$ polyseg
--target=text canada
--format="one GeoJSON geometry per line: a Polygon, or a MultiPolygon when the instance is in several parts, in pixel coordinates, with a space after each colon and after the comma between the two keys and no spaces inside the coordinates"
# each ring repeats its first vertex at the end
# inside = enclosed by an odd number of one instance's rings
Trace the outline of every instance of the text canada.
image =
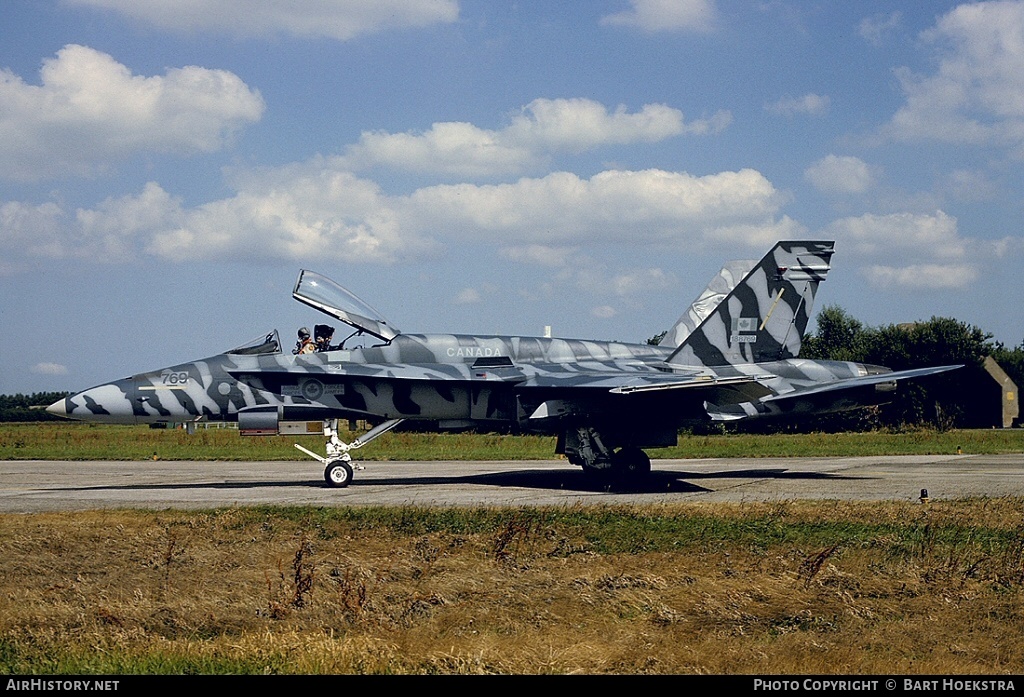
{"type": "Polygon", "coordinates": [[[497,357],[503,355],[500,349],[489,347],[452,347],[447,349],[447,357],[454,357],[478,358],[482,357],[497,357]]]}

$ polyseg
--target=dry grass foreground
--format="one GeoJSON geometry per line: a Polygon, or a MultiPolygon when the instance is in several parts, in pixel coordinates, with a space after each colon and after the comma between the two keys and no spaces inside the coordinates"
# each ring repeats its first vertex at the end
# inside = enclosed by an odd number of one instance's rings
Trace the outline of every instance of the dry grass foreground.
{"type": "Polygon", "coordinates": [[[1024,501],[1014,498],[915,504],[846,502],[549,509],[239,509],[198,512],[105,511],[0,516],[0,671],[9,674],[264,674],[858,674],[1024,674],[1024,501]]]}

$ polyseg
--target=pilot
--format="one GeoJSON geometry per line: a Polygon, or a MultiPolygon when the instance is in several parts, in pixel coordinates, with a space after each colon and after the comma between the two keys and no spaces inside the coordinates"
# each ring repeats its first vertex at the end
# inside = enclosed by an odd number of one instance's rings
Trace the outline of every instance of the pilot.
{"type": "Polygon", "coordinates": [[[296,347],[293,351],[293,354],[305,354],[314,352],[316,349],[316,345],[311,338],[309,330],[307,327],[301,327],[298,331],[298,340],[296,343],[296,347]]]}
{"type": "Polygon", "coordinates": [[[334,328],[328,325],[318,324],[314,327],[315,346],[317,352],[332,350],[330,342],[334,334],[334,328]]]}

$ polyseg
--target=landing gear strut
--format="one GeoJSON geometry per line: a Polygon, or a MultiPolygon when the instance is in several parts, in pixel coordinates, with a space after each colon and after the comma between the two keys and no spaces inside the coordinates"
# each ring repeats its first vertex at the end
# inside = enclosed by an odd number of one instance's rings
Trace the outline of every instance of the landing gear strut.
{"type": "Polygon", "coordinates": [[[342,442],[338,436],[338,419],[328,419],[323,422],[324,435],[328,437],[326,445],[326,457],[321,456],[298,444],[294,446],[325,465],[324,476],[326,484],[330,487],[339,488],[347,487],[351,483],[353,476],[350,451],[361,447],[394,428],[401,423],[404,419],[393,419],[380,424],[350,443],[342,442]]]}

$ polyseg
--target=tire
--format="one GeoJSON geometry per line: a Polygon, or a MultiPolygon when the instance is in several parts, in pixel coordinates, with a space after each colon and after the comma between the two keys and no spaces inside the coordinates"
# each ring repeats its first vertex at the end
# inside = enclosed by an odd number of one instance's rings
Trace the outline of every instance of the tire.
{"type": "Polygon", "coordinates": [[[341,460],[337,460],[329,463],[326,467],[324,474],[325,480],[328,486],[334,488],[342,488],[347,487],[352,480],[353,476],[353,471],[351,467],[347,462],[341,460]]]}
{"type": "Polygon", "coordinates": [[[614,468],[617,475],[622,478],[634,480],[643,478],[649,475],[651,471],[651,462],[649,457],[641,448],[630,447],[621,449],[614,455],[614,468]]]}

